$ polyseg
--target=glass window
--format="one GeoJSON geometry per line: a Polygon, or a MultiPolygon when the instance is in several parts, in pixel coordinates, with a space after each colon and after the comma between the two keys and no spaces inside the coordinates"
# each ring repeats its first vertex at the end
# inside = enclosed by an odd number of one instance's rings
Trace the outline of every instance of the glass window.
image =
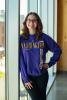
{"type": "MultiPolygon", "coordinates": [[[[24,19],[27,14],[27,0],[20,0],[20,34],[24,33],[22,32],[23,24],[22,24],[24,19]]],[[[21,77],[21,73],[20,75],[20,100],[28,100],[28,94],[25,89],[22,82],[21,77]]]]}
{"type": "Polygon", "coordinates": [[[0,92],[1,90],[0,95],[0,100],[5,100],[5,0],[0,0],[0,92]]]}
{"type": "Polygon", "coordinates": [[[27,0],[20,0],[20,34],[22,34],[22,24],[25,17],[27,13],[27,0]]]}
{"type": "MultiPolygon", "coordinates": [[[[40,0],[42,1],[38,0],[33,0],[33,4],[31,0],[23,0],[25,1],[21,0],[20,1],[20,34],[23,34],[22,30],[23,26],[22,24],[25,17],[28,12],[33,11],[37,12],[40,16],[42,20],[43,24],[43,31],[47,34],[51,36],[49,37],[55,38],[53,37],[54,35],[54,25],[53,27],[54,23],[54,15],[53,17],[54,13],[53,10],[54,10],[53,6],[54,8],[54,1],[52,0],[40,0]],[[45,7],[44,5],[45,3],[45,7]],[[44,12],[46,13],[43,13],[44,12]]],[[[49,80],[47,88],[47,94],[54,80],[55,76],[54,74],[53,76],[54,71],[56,71],[56,66],[55,69],[53,65],[52,67],[48,69],[49,75],[49,80]]],[[[23,100],[25,99],[26,100],[28,98],[28,94],[26,92],[22,83],[21,78],[20,79],[20,99],[23,98],[23,100]]],[[[46,62],[49,62],[50,58],[53,54],[54,53],[48,52],[46,57],[46,59],[47,57],[46,62]]]]}

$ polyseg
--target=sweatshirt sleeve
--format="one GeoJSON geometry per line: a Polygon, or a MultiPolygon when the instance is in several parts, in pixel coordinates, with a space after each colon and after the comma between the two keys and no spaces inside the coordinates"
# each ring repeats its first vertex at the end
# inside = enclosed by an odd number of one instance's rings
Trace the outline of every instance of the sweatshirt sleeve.
{"type": "Polygon", "coordinates": [[[19,46],[20,50],[19,51],[19,69],[21,74],[21,78],[24,84],[25,83],[29,82],[29,79],[27,73],[27,67],[25,63],[23,54],[21,44],[21,39],[20,37],[20,42],[19,46]]]}
{"type": "Polygon", "coordinates": [[[51,57],[49,62],[48,63],[49,67],[50,67],[56,63],[59,59],[62,51],[61,50],[58,44],[49,36],[45,34],[44,36],[45,42],[46,40],[47,47],[49,51],[53,52],[53,56],[51,57]]]}

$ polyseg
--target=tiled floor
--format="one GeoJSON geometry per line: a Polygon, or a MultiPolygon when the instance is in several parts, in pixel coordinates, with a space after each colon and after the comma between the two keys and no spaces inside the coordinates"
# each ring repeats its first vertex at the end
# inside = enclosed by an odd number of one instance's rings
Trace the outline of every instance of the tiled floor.
{"type": "Polygon", "coordinates": [[[66,75],[62,74],[63,75],[59,75],[57,76],[55,81],[47,97],[47,100],[67,100],[67,73],[66,75]]]}

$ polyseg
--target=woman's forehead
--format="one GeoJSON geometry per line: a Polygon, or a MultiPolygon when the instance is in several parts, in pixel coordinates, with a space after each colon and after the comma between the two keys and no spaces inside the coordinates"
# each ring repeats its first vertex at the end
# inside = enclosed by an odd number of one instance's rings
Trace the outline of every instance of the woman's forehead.
{"type": "Polygon", "coordinates": [[[32,14],[27,17],[29,18],[36,19],[36,16],[32,14]]]}

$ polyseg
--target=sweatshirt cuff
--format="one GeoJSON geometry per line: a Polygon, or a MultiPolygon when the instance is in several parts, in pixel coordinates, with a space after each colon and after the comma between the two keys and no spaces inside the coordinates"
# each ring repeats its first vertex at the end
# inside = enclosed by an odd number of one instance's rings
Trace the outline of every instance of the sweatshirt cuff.
{"type": "Polygon", "coordinates": [[[23,80],[22,78],[23,83],[27,83],[31,81],[29,79],[25,79],[23,80]]]}

